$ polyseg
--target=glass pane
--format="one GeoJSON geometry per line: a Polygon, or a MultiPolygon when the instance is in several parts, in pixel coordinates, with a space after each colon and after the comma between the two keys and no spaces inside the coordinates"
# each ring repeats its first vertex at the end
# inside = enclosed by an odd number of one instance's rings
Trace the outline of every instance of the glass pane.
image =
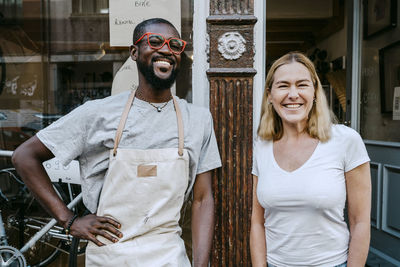
{"type": "Polygon", "coordinates": [[[364,37],[362,43],[361,104],[361,120],[360,129],[363,139],[396,142],[400,142],[400,43],[399,39],[400,33],[400,28],[392,26],[400,23],[393,14],[394,1],[377,1],[376,3],[372,1],[366,1],[363,6],[364,10],[363,24],[364,26],[364,37]]]}
{"type": "Polygon", "coordinates": [[[267,0],[266,5],[266,40],[267,72],[273,61],[290,51],[300,51],[306,54],[314,63],[331,108],[340,122],[344,122],[345,116],[346,88],[345,89],[346,80],[345,61],[347,50],[347,32],[345,22],[345,5],[344,1],[322,1],[314,0],[303,2],[304,1],[288,0],[283,1],[277,0],[267,0]]]}
{"type": "MultiPolygon", "coordinates": [[[[0,1],[0,103],[1,149],[13,150],[23,141],[45,126],[88,100],[109,96],[113,77],[119,68],[129,56],[128,48],[122,47],[109,47],[108,0],[92,0],[84,1],[80,0],[14,1],[0,1]],[[10,129],[23,135],[9,133],[10,129]],[[80,14],[90,14],[90,16],[80,16],[80,14]]],[[[176,86],[177,95],[191,102],[191,76],[193,48],[192,43],[192,33],[193,1],[181,1],[181,10],[182,38],[188,42],[185,51],[182,55],[182,63],[176,86]]]]}
{"type": "Polygon", "coordinates": [[[193,26],[193,14],[194,0],[187,1],[181,0],[181,36],[187,43],[184,53],[181,54],[181,64],[180,71],[177,78],[176,87],[176,93],[178,97],[185,98],[188,102],[192,102],[192,75],[193,53],[193,36],[192,32],[193,26]]]}

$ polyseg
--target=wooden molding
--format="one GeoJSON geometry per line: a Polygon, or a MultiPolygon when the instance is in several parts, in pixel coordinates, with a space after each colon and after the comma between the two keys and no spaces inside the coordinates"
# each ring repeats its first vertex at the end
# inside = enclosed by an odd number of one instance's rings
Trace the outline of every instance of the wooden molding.
{"type": "Polygon", "coordinates": [[[207,22],[210,24],[225,24],[244,25],[252,25],[256,23],[257,22],[257,18],[253,15],[212,15],[207,18],[207,22]]]}
{"type": "Polygon", "coordinates": [[[252,77],[258,72],[253,68],[211,68],[206,71],[208,77],[230,77],[228,76],[235,77],[252,77]]]}

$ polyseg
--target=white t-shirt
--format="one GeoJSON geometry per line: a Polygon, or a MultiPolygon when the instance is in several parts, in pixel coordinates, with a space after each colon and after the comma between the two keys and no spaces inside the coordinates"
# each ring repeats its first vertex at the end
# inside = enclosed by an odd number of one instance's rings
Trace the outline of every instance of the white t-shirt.
{"type": "Polygon", "coordinates": [[[370,161],[364,144],[359,134],[351,128],[341,125],[333,125],[332,130],[332,136],[330,140],[324,143],[320,142],[311,156],[301,167],[291,172],[281,169],[274,159],[272,141],[256,140],[254,145],[253,174],[258,176],[257,196],[260,204],[265,210],[265,229],[268,263],[277,266],[333,266],[341,264],[347,260],[349,237],[349,232],[343,216],[346,198],[346,192],[345,173],[364,163],[370,161]]]}
{"type": "MultiPolygon", "coordinates": [[[[109,151],[113,149],[115,134],[124,108],[129,96],[130,90],[119,94],[102,99],[89,101],[84,104],[37,133],[37,136],[46,147],[65,165],[74,159],[78,159],[80,165],[83,199],[85,206],[92,212],[96,211],[100,193],[109,162],[109,151]]],[[[122,148],[143,149],[171,148],[178,147],[178,132],[176,115],[172,100],[159,112],[147,102],[135,98],[127,119],[119,146],[122,148]]],[[[182,99],[177,99],[181,110],[184,127],[184,148],[188,150],[189,158],[189,185],[186,196],[192,189],[196,175],[222,166],[213,127],[213,122],[211,114],[206,108],[195,106],[182,99]]],[[[164,106],[160,102],[157,106],[164,106]]]]}

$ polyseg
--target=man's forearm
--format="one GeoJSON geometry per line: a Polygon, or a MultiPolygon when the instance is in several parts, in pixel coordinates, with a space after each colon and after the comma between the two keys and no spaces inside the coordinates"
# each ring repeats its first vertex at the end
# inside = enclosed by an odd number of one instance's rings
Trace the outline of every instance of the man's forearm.
{"type": "Polygon", "coordinates": [[[209,259],[213,236],[214,230],[214,201],[212,195],[200,201],[194,201],[192,207],[192,231],[193,253],[193,261],[194,267],[204,266],[208,266],[209,259]]]}
{"type": "Polygon", "coordinates": [[[74,214],[67,208],[65,204],[59,197],[55,191],[50,181],[47,177],[45,170],[40,171],[38,170],[34,171],[34,167],[38,169],[41,168],[36,166],[35,167],[27,165],[29,166],[22,166],[21,168],[17,168],[18,173],[22,178],[24,182],[33,194],[34,196],[47,212],[51,215],[64,227],[65,227],[70,217],[74,214]]]}
{"type": "Polygon", "coordinates": [[[42,164],[42,162],[54,156],[48,151],[43,146],[35,136],[19,147],[14,153],[12,157],[13,164],[14,166],[26,185],[30,190],[34,196],[50,215],[56,218],[64,228],[72,215],[72,213],[56,193],[48,176],[42,164]]]}

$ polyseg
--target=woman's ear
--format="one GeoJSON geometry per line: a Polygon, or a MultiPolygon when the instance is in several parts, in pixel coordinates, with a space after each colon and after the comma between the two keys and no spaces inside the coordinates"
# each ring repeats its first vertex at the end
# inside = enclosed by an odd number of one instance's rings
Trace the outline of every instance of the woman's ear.
{"type": "Polygon", "coordinates": [[[137,47],[136,45],[132,45],[131,47],[130,45],[130,56],[132,59],[132,60],[136,61],[137,57],[137,47]]]}
{"type": "Polygon", "coordinates": [[[271,91],[268,87],[266,90],[267,98],[267,102],[268,104],[272,104],[271,99],[271,91]]]}

